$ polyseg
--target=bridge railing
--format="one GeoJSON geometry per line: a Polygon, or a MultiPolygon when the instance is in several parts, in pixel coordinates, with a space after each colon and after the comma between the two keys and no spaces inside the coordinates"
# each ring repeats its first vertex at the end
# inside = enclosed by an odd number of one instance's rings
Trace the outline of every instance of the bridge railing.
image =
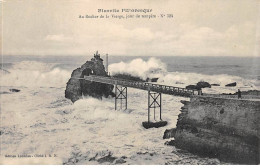
{"type": "Polygon", "coordinates": [[[95,82],[110,84],[117,85],[121,85],[126,87],[130,87],[144,90],[148,90],[156,92],[158,92],[166,94],[175,95],[179,96],[188,97],[195,94],[195,90],[190,89],[182,88],[171,86],[164,85],[151,83],[145,82],[133,81],[124,79],[120,79],[111,77],[107,77],[90,75],[91,76],[84,76],[84,79],[87,80],[95,82]]]}

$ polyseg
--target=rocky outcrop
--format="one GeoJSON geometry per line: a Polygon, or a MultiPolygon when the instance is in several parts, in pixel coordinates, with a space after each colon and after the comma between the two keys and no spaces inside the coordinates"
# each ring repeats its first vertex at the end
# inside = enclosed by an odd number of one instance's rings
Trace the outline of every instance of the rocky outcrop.
{"type": "Polygon", "coordinates": [[[199,82],[195,85],[190,85],[186,86],[186,89],[190,89],[195,90],[193,89],[197,90],[201,90],[203,88],[207,88],[205,87],[211,88],[211,85],[207,82],[201,81],[199,82]]]}
{"type": "Polygon", "coordinates": [[[238,84],[235,82],[234,83],[230,83],[225,85],[227,87],[234,87],[238,84]]]}
{"type": "Polygon", "coordinates": [[[20,92],[20,90],[18,89],[9,89],[10,92],[20,92]]]}
{"type": "Polygon", "coordinates": [[[87,153],[83,153],[79,151],[73,152],[72,151],[71,156],[67,161],[63,162],[63,165],[79,165],[86,164],[86,162],[94,164],[106,164],[104,165],[111,164],[122,164],[126,163],[126,161],[127,157],[125,156],[118,157],[114,155],[111,151],[106,150],[104,151],[100,151],[95,154],[93,152],[92,154],[88,152],[87,153]],[[95,155],[92,155],[93,154],[95,155]]]}
{"type": "Polygon", "coordinates": [[[151,122],[142,122],[143,127],[147,129],[152,128],[157,128],[162,127],[166,125],[167,125],[167,121],[163,121],[153,122],[149,121],[151,122]]]}
{"type": "Polygon", "coordinates": [[[197,90],[201,89],[199,88],[195,85],[189,85],[185,87],[187,88],[185,89],[197,90]]]}
{"type": "Polygon", "coordinates": [[[159,78],[148,78],[147,77],[146,82],[157,82],[159,78]]]}
{"type": "Polygon", "coordinates": [[[202,88],[208,88],[206,87],[211,88],[211,84],[210,84],[207,82],[201,81],[197,83],[197,87],[202,88]]]}
{"type": "Polygon", "coordinates": [[[103,60],[100,58],[99,54],[97,54],[90,60],[92,61],[88,61],[79,68],[75,69],[72,73],[71,77],[67,83],[66,89],[65,92],[65,97],[69,99],[73,102],[77,101],[77,100],[82,98],[82,95],[87,96],[91,96],[97,98],[101,98],[102,96],[107,97],[110,95],[114,96],[114,93],[112,92],[113,88],[113,85],[111,85],[100,83],[88,81],[83,79],[78,79],[80,78],[84,78],[84,75],[88,76],[89,75],[108,76],[105,70],[105,68],[103,64],[103,60]]]}
{"type": "Polygon", "coordinates": [[[173,134],[175,140],[173,144],[178,148],[184,149],[201,155],[212,157],[216,157],[223,161],[245,164],[259,164],[260,159],[259,156],[260,148],[259,123],[260,101],[256,100],[248,100],[226,99],[223,98],[192,96],[190,102],[182,101],[184,105],[178,117],[177,127],[169,132],[165,136],[173,134]]]}
{"type": "Polygon", "coordinates": [[[166,129],[164,133],[163,139],[168,139],[174,136],[176,131],[176,129],[174,128],[170,129],[166,129]]]}

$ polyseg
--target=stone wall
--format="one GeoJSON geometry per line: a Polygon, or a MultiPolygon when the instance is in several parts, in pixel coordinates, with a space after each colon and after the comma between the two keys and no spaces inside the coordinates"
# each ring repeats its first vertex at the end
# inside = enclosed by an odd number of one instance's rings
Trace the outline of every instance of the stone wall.
{"type": "Polygon", "coordinates": [[[184,105],[181,110],[182,113],[179,116],[176,129],[172,130],[175,141],[174,143],[176,147],[188,150],[191,152],[212,157],[216,157],[224,161],[233,162],[243,164],[258,164],[259,162],[260,141],[259,130],[259,125],[260,101],[254,100],[223,99],[224,98],[192,96],[190,102],[182,101],[184,105]]]}

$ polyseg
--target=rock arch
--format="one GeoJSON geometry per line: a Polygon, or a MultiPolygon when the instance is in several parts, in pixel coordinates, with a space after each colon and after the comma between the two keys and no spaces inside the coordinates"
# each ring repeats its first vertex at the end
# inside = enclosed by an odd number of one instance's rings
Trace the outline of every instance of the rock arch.
{"type": "Polygon", "coordinates": [[[91,75],[108,76],[106,72],[103,64],[103,60],[94,57],[90,60],[92,61],[88,61],[79,68],[76,69],[72,72],[71,77],[67,83],[66,89],[65,92],[65,97],[69,99],[73,102],[77,101],[77,100],[82,98],[82,95],[87,96],[91,96],[97,98],[108,97],[109,95],[114,96],[113,89],[114,86],[112,85],[105,84],[88,81],[78,78],[84,78],[84,75],[91,75]]]}

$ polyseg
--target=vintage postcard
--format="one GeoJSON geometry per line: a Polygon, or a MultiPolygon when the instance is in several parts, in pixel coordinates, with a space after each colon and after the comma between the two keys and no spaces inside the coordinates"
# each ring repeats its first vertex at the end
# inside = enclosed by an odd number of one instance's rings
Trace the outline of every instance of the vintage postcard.
{"type": "Polygon", "coordinates": [[[258,165],[260,161],[260,125],[260,0],[254,0],[85,0],[0,0],[1,15],[0,108],[0,165],[16,164],[21,165],[41,164],[46,165],[156,165],[227,165],[248,164],[258,165]]]}

